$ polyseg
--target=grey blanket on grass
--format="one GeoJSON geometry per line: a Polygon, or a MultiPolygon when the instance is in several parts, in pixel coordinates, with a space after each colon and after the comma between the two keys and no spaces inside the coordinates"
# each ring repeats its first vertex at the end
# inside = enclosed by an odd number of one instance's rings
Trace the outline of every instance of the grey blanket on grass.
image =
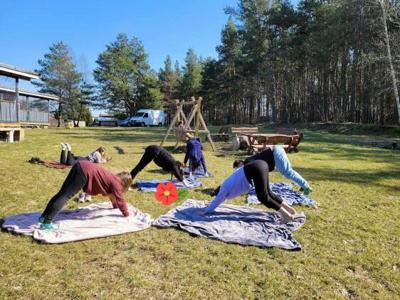
{"type": "Polygon", "coordinates": [[[301,227],[305,222],[305,216],[302,212],[296,217],[294,222],[282,225],[278,223],[279,218],[277,214],[258,209],[242,206],[223,204],[218,207],[212,214],[208,214],[203,216],[196,214],[196,211],[206,206],[206,202],[189,199],[182,204],[156,219],[151,225],[164,228],[173,227],[184,230],[192,234],[212,239],[220,240],[229,243],[257,246],[264,248],[277,247],[288,250],[301,250],[301,245],[293,236],[293,232],[301,227]]]}

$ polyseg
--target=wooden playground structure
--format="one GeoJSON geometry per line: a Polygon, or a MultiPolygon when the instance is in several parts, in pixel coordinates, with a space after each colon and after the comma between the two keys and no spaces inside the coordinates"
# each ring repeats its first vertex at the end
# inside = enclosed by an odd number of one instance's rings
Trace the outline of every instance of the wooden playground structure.
{"type": "Polygon", "coordinates": [[[205,134],[207,139],[211,146],[214,152],[216,149],[212,139],[209,129],[208,129],[201,112],[202,98],[200,97],[196,100],[193,96],[190,101],[185,102],[184,100],[176,100],[175,107],[176,105],[176,112],[166,133],[160,145],[162,146],[167,139],[172,130],[175,130],[176,142],[174,150],[178,148],[181,142],[186,142],[191,136],[197,138],[202,134],[205,134]],[[184,106],[192,106],[191,110],[187,118],[183,110],[184,106]],[[181,126],[177,126],[177,125],[182,122],[181,126]]]}

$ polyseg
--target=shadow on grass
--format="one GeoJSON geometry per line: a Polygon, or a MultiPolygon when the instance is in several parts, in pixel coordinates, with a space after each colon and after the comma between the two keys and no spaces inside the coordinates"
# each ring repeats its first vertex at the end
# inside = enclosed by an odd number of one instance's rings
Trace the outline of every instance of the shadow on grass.
{"type": "Polygon", "coordinates": [[[213,196],[214,194],[214,190],[216,189],[212,188],[204,188],[206,189],[202,189],[201,192],[201,193],[209,196],[213,196]]]}
{"type": "Polygon", "coordinates": [[[155,174],[161,174],[165,175],[166,174],[170,174],[170,172],[165,171],[160,168],[161,169],[154,169],[146,170],[147,172],[155,174]]]}
{"type": "Polygon", "coordinates": [[[124,149],[118,146],[114,146],[114,149],[116,149],[118,153],[118,154],[122,155],[126,153],[125,152],[124,149]]]}
{"type": "Polygon", "coordinates": [[[332,169],[306,168],[296,168],[296,171],[305,176],[308,180],[313,181],[335,181],[341,183],[350,183],[359,185],[383,187],[400,193],[400,186],[396,186],[380,183],[379,184],[379,180],[384,179],[398,179],[399,175],[399,170],[395,170],[379,171],[373,169],[369,169],[360,171],[354,171],[346,169],[342,169],[338,168],[332,169]]]}

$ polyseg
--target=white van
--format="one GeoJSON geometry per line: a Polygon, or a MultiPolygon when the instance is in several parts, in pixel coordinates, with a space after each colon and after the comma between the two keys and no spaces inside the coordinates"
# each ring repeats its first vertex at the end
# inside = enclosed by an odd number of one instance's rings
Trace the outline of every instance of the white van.
{"type": "Polygon", "coordinates": [[[161,126],[165,125],[166,117],[165,113],[164,112],[160,110],[145,109],[141,109],[134,115],[136,116],[131,117],[129,122],[131,126],[161,126]]]}

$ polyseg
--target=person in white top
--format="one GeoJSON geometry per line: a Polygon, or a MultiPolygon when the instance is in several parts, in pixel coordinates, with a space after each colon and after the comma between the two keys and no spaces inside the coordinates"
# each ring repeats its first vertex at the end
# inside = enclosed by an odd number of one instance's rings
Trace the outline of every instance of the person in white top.
{"type": "Polygon", "coordinates": [[[296,211],[278,196],[270,190],[268,179],[268,164],[262,160],[255,160],[235,170],[222,184],[217,192],[216,196],[210,204],[205,208],[199,211],[198,214],[203,215],[212,213],[218,206],[226,200],[234,198],[251,191],[254,186],[258,198],[264,205],[277,211],[278,211],[280,218],[280,223],[286,223],[294,220],[296,213],[296,211]]]}

